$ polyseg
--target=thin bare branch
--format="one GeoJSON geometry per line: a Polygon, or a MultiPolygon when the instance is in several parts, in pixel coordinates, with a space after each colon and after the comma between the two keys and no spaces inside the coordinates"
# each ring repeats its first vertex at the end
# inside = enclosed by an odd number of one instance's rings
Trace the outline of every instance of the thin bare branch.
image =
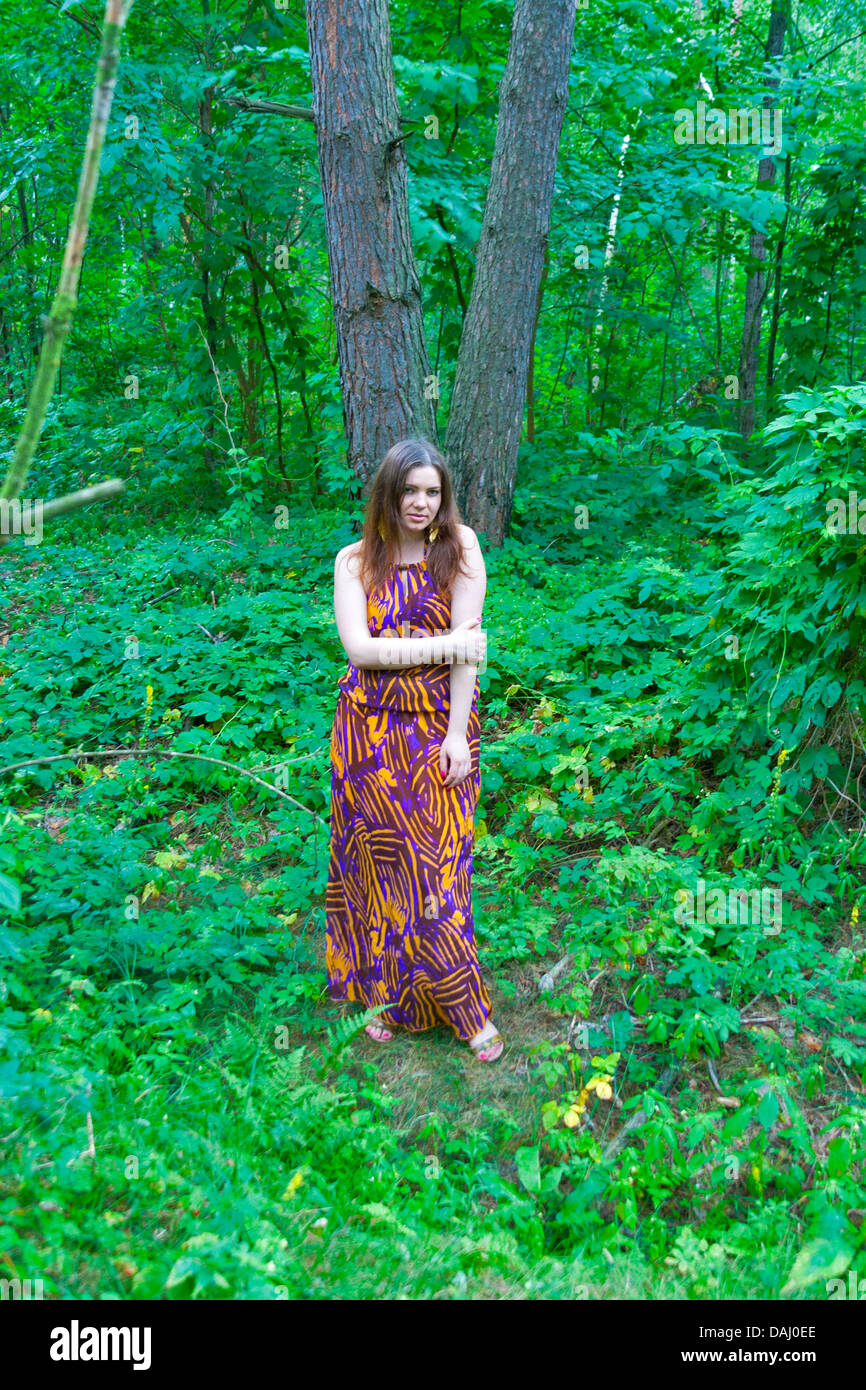
{"type": "Polygon", "coordinates": [[[89,750],[78,749],[58,754],[20,761],[0,768],[0,775],[26,767],[57,761],[88,761],[92,759],[109,757],[176,758],[205,762],[232,770],[245,777],[292,804],[312,817],[323,826],[327,824],[322,818],[287,793],[265,781],[247,769],[228,761],[196,753],[173,750],[141,749],[126,747],[104,750],[89,750]]]}

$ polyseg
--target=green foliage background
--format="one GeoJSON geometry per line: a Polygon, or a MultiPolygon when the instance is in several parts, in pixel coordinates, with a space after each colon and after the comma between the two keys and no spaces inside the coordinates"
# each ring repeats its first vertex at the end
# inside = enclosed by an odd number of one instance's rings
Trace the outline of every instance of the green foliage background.
{"type": "MultiPolygon", "coordinates": [[[[54,523],[43,544],[0,549],[0,955],[0,1262],[57,1298],[826,1298],[828,1278],[864,1270],[863,1086],[866,1070],[862,804],[866,529],[832,530],[827,505],[862,488],[866,400],[860,358],[862,132],[850,101],[863,91],[850,46],[820,72],[808,63],[857,12],[796,15],[794,64],[782,88],[792,131],[789,194],[756,190],[754,152],[674,147],[670,123],[704,71],[727,100],[761,100],[759,44],[691,24],[692,6],[598,3],[579,23],[536,357],[536,437],[523,443],[511,536],[488,556],[490,665],[483,677],[482,799],[476,826],[474,896],[480,954],[508,1051],[489,1069],[437,1032],[378,1049],[361,1031],[367,1018],[329,1003],[323,962],[330,726],[343,656],[331,613],[332,556],[356,534],[361,503],[345,464],[312,126],[241,111],[224,99],[239,91],[310,101],[302,8],[133,13],[73,333],[34,471],[45,497],[116,474],[128,484],[122,500],[54,523]],[[767,428],[744,445],[722,390],[683,392],[718,360],[735,372],[750,226],[788,231],[778,375],[760,401],[767,428]],[[780,892],[782,922],[682,921],[681,894],[710,889],[780,892]],[[590,351],[621,138],[633,133],[601,323],[599,385],[590,351]],[[220,396],[203,337],[205,288],[214,317],[220,396]],[[591,268],[579,279],[573,248],[586,244],[591,268]],[[700,270],[730,264],[727,290],[700,270]]],[[[512,9],[499,5],[392,10],[399,103],[409,122],[413,226],[443,420],[480,220],[512,9]],[[431,109],[442,117],[439,142],[422,135],[431,109]]],[[[25,4],[13,19],[16,48],[2,122],[3,343],[0,425],[10,454],[39,335],[39,309],[57,270],[87,116],[77,84],[91,73],[92,36],[67,13],[55,69],[44,66],[45,14],[25,4]],[[26,190],[32,238],[21,240],[20,189],[26,190]]]]}

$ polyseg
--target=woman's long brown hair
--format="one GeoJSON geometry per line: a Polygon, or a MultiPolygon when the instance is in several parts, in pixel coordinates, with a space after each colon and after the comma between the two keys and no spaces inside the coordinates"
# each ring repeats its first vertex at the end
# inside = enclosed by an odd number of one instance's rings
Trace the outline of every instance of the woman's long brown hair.
{"type": "Polygon", "coordinates": [[[464,550],[459,531],[460,517],[446,463],[435,446],[423,438],[411,438],[396,443],[388,450],[373,479],[365,512],[361,553],[361,581],[368,593],[382,585],[391,564],[395,563],[398,551],[400,506],[408,473],[415,467],[434,466],[439,473],[441,489],[439,509],[427,532],[439,528],[435,540],[428,545],[427,570],[437,591],[442,594],[448,594],[458,573],[463,571],[464,550]],[[384,534],[384,541],[379,531],[380,523],[384,534]]]}

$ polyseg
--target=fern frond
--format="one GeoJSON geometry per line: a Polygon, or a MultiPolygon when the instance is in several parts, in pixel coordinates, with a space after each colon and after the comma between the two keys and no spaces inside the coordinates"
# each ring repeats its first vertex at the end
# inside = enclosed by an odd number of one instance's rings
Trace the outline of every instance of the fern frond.
{"type": "Polygon", "coordinates": [[[393,1003],[387,1003],[375,1008],[367,1009],[356,1015],[352,1015],[338,1020],[336,1024],[326,1030],[327,1046],[319,1063],[319,1074],[323,1075],[334,1065],[349,1042],[354,1036],[369,1024],[377,1020],[378,1015],[393,1007],[393,1003]]]}

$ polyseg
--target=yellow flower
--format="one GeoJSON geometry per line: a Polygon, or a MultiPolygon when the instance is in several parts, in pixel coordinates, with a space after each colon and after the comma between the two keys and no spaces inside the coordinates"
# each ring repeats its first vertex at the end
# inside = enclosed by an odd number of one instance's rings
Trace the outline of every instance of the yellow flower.
{"type": "Polygon", "coordinates": [[[577,1126],[586,1107],[586,1103],[588,1098],[588,1092],[585,1087],[579,1094],[577,1101],[572,1104],[563,1116],[563,1122],[567,1127],[572,1128],[577,1126]]]}
{"type": "Polygon", "coordinates": [[[303,1173],[300,1169],[293,1176],[290,1180],[283,1195],[281,1200],[287,1200],[293,1196],[304,1180],[303,1173]]]}
{"type": "Polygon", "coordinates": [[[611,1078],[605,1075],[595,1075],[590,1078],[585,1089],[588,1091],[593,1089],[599,1098],[607,1100],[612,1098],[612,1090],[609,1083],[611,1078]]]}
{"type": "Polygon", "coordinates": [[[783,747],[780,751],[777,761],[777,765],[773,781],[771,797],[771,801],[775,801],[779,791],[782,767],[788,756],[790,750],[788,750],[783,747]]]}

